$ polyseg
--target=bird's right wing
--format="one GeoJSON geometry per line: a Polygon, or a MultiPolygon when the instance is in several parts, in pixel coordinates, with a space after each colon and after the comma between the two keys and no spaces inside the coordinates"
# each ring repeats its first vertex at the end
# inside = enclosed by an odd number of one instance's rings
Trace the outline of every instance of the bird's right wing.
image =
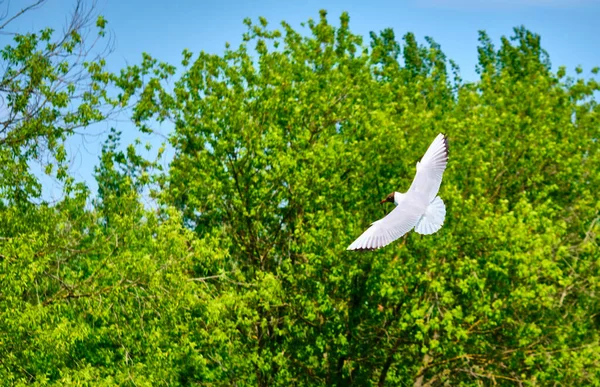
{"type": "Polygon", "coordinates": [[[417,171],[409,191],[415,191],[422,195],[425,195],[430,203],[435,198],[439,190],[448,159],[448,145],[446,137],[440,133],[433,141],[420,162],[417,162],[417,171]]]}
{"type": "Polygon", "coordinates": [[[423,214],[424,209],[414,204],[410,198],[405,198],[388,214],[383,218],[375,222],[346,249],[349,250],[370,250],[383,247],[394,241],[413,229],[423,214]]]}

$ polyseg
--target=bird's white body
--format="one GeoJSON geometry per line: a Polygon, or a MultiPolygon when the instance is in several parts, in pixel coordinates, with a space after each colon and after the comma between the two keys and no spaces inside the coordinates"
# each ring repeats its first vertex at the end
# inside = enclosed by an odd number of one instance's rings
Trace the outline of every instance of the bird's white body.
{"type": "Polygon", "coordinates": [[[403,198],[405,194],[403,193],[398,192],[394,192],[394,203],[396,206],[400,203],[403,198]]]}
{"type": "Polygon", "coordinates": [[[436,232],[442,227],[446,212],[444,203],[437,195],[448,158],[448,147],[446,137],[440,133],[434,140],[421,160],[416,166],[417,172],[409,190],[405,193],[394,192],[393,199],[396,206],[390,213],[383,218],[374,222],[366,231],[349,246],[347,250],[354,250],[375,249],[383,247],[401,237],[414,228],[417,233],[428,235],[436,232]]]}

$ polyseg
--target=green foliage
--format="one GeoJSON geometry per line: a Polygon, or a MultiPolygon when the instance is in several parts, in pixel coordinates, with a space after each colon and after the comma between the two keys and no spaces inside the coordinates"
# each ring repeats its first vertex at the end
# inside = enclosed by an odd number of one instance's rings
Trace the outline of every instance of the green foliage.
{"type": "MultiPolygon", "coordinates": [[[[89,61],[98,48],[92,32],[104,37],[104,24],[99,18],[96,29],[82,5],[78,4],[64,33],[59,34],[48,28],[35,33],[15,34],[13,42],[0,50],[3,72],[0,76],[0,96],[2,100],[2,110],[0,114],[0,163],[3,167],[0,173],[0,199],[4,201],[27,201],[40,195],[39,181],[29,172],[29,162],[36,161],[46,163],[45,171],[70,185],[72,179],[68,179],[66,154],[63,144],[64,140],[78,129],[104,119],[115,101],[106,93],[110,75],[105,69],[104,59],[100,58],[89,61]],[[85,41],[83,35],[92,40],[85,41]]],[[[23,12],[35,6],[25,8],[23,12]]]]}
{"type": "MultiPolygon", "coordinates": [[[[538,36],[520,26],[496,48],[485,32],[480,32],[478,82],[466,83],[432,38],[423,45],[409,32],[399,42],[391,29],[371,34],[368,44],[351,32],[347,13],[334,27],[323,10],[318,20],[308,20],[304,34],[285,23],[272,30],[265,19],[244,22],[249,28],[237,50],[228,45],[222,55],[183,53],[181,75],[171,88],[166,83],[176,69],[145,54],[140,64],[100,78],[119,89],[119,97],[110,100],[115,106],[133,104],[132,119],[142,132],[151,132],[155,121],[172,120],[176,128],[170,139],[176,155],[167,172],[139,156],[134,145],[120,151],[118,128],[111,131],[95,173],[100,192],[93,201],[84,185],[72,185],[65,198],[52,206],[20,200],[14,182],[28,166],[16,163],[0,182],[5,197],[0,212],[0,377],[9,384],[184,385],[499,385],[600,384],[599,225],[599,114],[596,79],[568,78],[563,67],[554,73],[538,36]],[[384,249],[364,254],[344,250],[369,224],[390,209],[377,204],[388,192],[407,189],[414,175],[416,163],[438,131],[448,133],[451,157],[440,193],[448,208],[445,226],[431,237],[412,233],[384,249]],[[157,208],[144,208],[142,197],[151,186],[157,208]]],[[[36,148],[13,147],[0,142],[1,156],[30,160],[36,148]]],[[[95,25],[103,29],[106,21],[100,17],[95,25]]]]}
{"type": "Polygon", "coordinates": [[[269,292],[251,299],[256,336],[238,350],[247,352],[241,361],[258,372],[248,375],[250,384],[380,384],[412,381],[421,385],[446,382],[455,385],[479,380],[544,382],[597,381],[595,374],[583,371],[598,364],[597,303],[594,298],[598,273],[594,227],[598,209],[597,179],[592,172],[597,164],[598,111],[592,97],[599,85],[593,80],[563,80],[552,73],[538,37],[521,27],[496,50],[482,32],[480,52],[481,81],[473,84],[452,84],[446,71],[447,61],[439,46],[429,38],[427,47],[419,45],[412,34],[405,35],[403,44],[397,43],[391,29],[371,36],[370,51],[348,30],[348,16],[342,15],[339,29],[329,24],[323,12],[318,22],[309,21],[310,36],[302,36],[284,23],[282,32],[249,23],[244,45],[221,56],[201,53],[176,85],[173,116],[177,126],[172,144],[178,151],[171,168],[165,199],[179,208],[200,236],[225,230],[231,263],[248,283],[269,278],[269,292]],[[404,241],[377,253],[351,255],[343,250],[369,223],[382,215],[376,200],[399,187],[408,187],[414,174],[414,164],[438,131],[449,133],[452,159],[441,191],[450,211],[445,227],[432,238],[411,234],[404,241]],[[581,259],[583,239],[590,258],[581,259]]]}
{"type": "MultiPolygon", "coordinates": [[[[89,213],[84,207],[86,195],[74,200],[67,200],[54,209],[40,209],[35,219],[25,219],[42,227],[2,241],[2,308],[2,379],[12,384],[53,383],[60,385],[79,384],[83,382],[105,385],[124,384],[147,385],[181,384],[179,373],[188,369],[187,364],[199,363],[193,367],[202,369],[202,360],[194,355],[194,346],[203,344],[204,338],[194,334],[195,317],[202,316],[206,307],[204,300],[210,301],[209,294],[189,280],[186,270],[198,261],[216,261],[219,254],[210,248],[208,243],[193,240],[191,233],[183,229],[177,213],[171,211],[164,217],[133,204],[120,214],[112,213],[108,226],[98,213],[89,213]]],[[[136,203],[133,197],[124,197],[123,202],[136,203]]]]}

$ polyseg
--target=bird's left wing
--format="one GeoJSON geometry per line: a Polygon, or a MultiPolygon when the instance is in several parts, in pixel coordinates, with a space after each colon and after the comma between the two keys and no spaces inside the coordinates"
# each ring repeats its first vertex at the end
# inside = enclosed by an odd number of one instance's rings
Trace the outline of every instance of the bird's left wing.
{"type": "Polygon", "coordinates": [[[383,218],[375,222],[346,249],[349,250],[370,250],[383,247],[401,237],[412,229],[417,223],[423,214],[423,208],[417,205],[409,198],[405,198],[387,215],[383,218]]]}

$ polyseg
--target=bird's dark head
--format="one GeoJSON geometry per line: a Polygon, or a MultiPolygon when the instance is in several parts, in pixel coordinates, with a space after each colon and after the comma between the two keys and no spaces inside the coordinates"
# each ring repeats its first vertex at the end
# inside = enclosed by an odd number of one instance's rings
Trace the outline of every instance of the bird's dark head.
{"type": "Polygon", "coordinates": [[[388,194],[385,199],[381,200],[380,204],[381,203],[382,204],[386,202],[392,202],[392,204],[395,200],[395,193],[393,192],[389,194],[388,194]]]}

